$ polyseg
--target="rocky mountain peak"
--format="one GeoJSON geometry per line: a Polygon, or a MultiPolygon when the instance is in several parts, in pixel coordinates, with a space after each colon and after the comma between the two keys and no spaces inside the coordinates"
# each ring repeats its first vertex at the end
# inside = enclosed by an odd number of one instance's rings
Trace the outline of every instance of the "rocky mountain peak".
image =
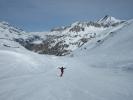
{"type": "Polygon", "coordinates": [[[0,28],[4,30],[9,31],[9,33],[25,33],[22,29],[15,27],[9,23],[5,21],[1,21],[3,22],[0,22],[0,28]]]}
{"type": "Polygon", "coordinates": [[[118,19],[117,19],[114,17],[107,15],[104,16],[104,17],[97,21],[97,23],[107,25],[112,25],[117,23],[121,23],[123,21],[118,19]]]}

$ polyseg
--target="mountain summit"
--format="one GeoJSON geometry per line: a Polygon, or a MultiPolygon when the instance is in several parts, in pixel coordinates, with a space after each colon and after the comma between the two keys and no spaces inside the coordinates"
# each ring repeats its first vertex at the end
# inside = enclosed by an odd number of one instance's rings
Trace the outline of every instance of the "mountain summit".
{"type": "Polygon", "coordinates": [[[107,15],[96,22],[100,23],[99,24],[109,25],[113,25],[114,24],[123,22],[123,20],[115,19],[117,18],[107,15]]]}

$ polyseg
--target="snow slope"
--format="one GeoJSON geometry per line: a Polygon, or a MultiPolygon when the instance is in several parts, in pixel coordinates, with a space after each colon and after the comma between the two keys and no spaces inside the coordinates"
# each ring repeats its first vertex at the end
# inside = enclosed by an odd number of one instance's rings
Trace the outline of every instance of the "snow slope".
{"type": "Polygon", "coordinates": [[[41,55],[29,51],[24,48],[10,48],[1,46],[0,49],[0,100],[133,100],[133,73],[132,69],[133,61],[133,51],[132,53],[133,45],[132,47],[133,41],[133,20],[131,20],[126,23],[121,28],[115,29],[112,34],[110,31],[106,37],[99,36],[102,42],[97,42],[98,38],[92,42],[85,45],[80,49],[78,49],[70,56],[59,57],[55,56],[41,55]],[[65,72],[63,77],[59,77],[59,69],[56,68],[62,66],[66,67],[65,72]]]}
{"type": "Polygon", "coordinates": [[[106,66],[110,66],[110,65],[115,67],[119,66],[122,67],[127,67],[125,68],[131,67],[129,68],[133,69],[132,64],[133,66],[133,51],[132,53],[133,45],[133,28],[132,30],[133,24],[133,20],[130,20],[121,28],[112,32],[107,35],[107,37],[101,38],[100,37],[101,41],[100,43],[97,43],[97,40],[96,40],[92,43],[83,47],[84,48],[86,48],[86,50],[81,49],[84,51],[78,50],[74,52],[76,53],[75,55],[86,57],[88,61],[91,60],[92,60],[91,63],[93,63],[95,67],[96,66],[102,66],[106,64],[106,66]],[[80,53],[79,55],[79,51],[81,51],[80,53]],[[122,64],[126,63],[125,64],[125,65],[122,64]],[[88,56],[89,54],[89,58],[88,56]],[[113,64],[113,66],[111,65],[113,64]],[[98,63],[95,63],[96,62],[98,63]]]}
{"type": "Polygon", "coordinates": [[[41,56],[35,54],[29,55],[29,53],[25,55],[19,54],[11,55],[15,52],[9,52],[12,54],[4,53],[2,53],[3,51],[0,54],[3,59],[0,59],[3,63],[4,64],[0,63],[2,65],[0,68],[1,75],[5,75],[0,77],[0,99],[3,100],[19,100],[17,99],[26,100],[44,100],[42,99],[49,100],[89,100],[87,99],[94,100],[127,100],[132,100],[133,96],[133,88],[132,83],[133,85],[132,77],[133,73],[129,73],[122,71],[104,69],[96,68],[92,68],[87,64],[82,62],[77,58],[68,58],[66,57],[62,58],[58,58],[53,56],[49,57],[41,56]],[[66,69],[63,77],[61,79],[59,76],[59,71],[56,66],[60,66],[62,65],[64,66],[68,69],[66,69]],[[9,58],[8,60],[6,56],[10,57],[9,58]],[[46,59],[50,58],[50,61],[46,59]],[[10,59],[11,56],[13,60],[10,59]],[[21,60],[17,61],[15,61],[19,59],[21,60]],[[42,60],[42,62],[39,61],[42,60]],[[53,65],[50,64],[52,63],[53,65]]]}

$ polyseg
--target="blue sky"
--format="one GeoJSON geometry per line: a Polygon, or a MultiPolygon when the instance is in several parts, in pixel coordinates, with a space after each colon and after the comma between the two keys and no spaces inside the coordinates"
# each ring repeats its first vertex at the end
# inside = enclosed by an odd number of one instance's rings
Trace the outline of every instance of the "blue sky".
{"type": "Polygon", "coordinates": [[[132,19],[133,17],[133,0],[0,0],[0,18],[1,22],[3,20],[8,22],[23,29],[27,31],[47,31],[54,27],[65,25],[68,25],[76,21],[97,20],[106,15],[110,15],[120,19],[132,19]]]}

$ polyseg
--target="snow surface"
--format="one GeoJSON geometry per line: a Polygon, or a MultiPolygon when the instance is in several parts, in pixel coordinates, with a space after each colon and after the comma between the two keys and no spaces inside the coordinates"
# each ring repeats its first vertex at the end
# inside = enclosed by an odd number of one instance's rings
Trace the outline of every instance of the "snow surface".
{"type": "Polygon", "coordinates": [[[133,20],[129,20],[125,25],[120,28],[115,29],[112,34],[110,29],[106,37],[101,37],[102,42],[96,43],[97,39],[92,42],[85,45],[80,49],[78,49],[68,56],[63,57],[59,57],[46,55],[40,55],[33,52],[28,51],[18,44],[14,42],[6,41],[6,44],[9,43],[14,46],[16,45],[20,48],[11,48],[0,45],[0,100],[132,100],[133,98],[133,50],[133,20]],[[60,73],[58,67],[62,66],[66,67],[63,77],[59,77],[60,73]]]}

